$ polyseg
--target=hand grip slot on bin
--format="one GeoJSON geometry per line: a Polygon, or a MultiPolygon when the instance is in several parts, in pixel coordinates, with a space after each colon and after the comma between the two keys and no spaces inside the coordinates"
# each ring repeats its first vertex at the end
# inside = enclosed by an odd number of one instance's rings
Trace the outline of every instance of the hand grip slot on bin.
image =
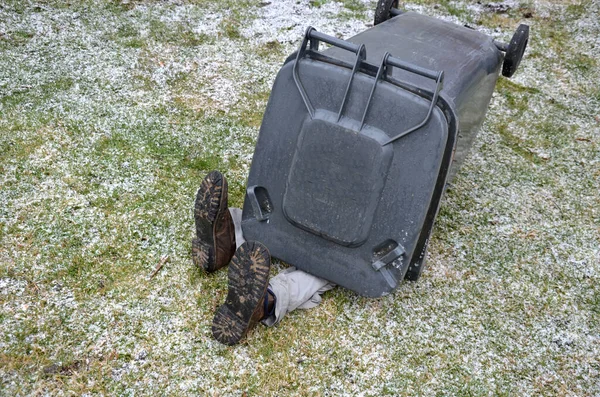
{"type": "Polygon", "coordinates": [[[251,204],[254,213],[254,217],[259,221],[264,221],[269,219],[271,214],[273,210],[273,205],[267,190],[261,186],[254,186],[249,186],[246,190],[246,192],[248,199],[251,204]]]}
{"type": "Polygon", "coordinates": [[[377,257],[375,261],[372,264],[372,268],[376,271],[380,272],[383,277],[391,288],[396,288],[397,284],[397,279],[389,268],[387,268],[388,265],[392,265],[398,258],[402,257],[405,253],[404,247],[398,244],[394,240],[389,240],[384,243],[387,244],[391,244],[391,250],[380,257],[377,257]]]}

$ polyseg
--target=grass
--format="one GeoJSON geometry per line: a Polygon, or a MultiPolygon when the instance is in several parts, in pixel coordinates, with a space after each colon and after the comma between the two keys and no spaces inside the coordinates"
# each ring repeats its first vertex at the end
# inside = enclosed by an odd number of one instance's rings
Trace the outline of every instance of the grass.
{"type": "MultiPolygon", "coordinates": [[[[372,24],[374,2],[364,1],[192,1],[31,2],[6,0],[0,3],[0,367],[0,395],[156,395],[289,395],[599,395],[600,255],[600,130],[599,49],[592,44],[600,33],[598,5],[591,1],[528,1],[497,12],[483,4],[423,0],[405,4],[405,8],[475,27],[507,43],[519,22],[531,24],[530,48],[514,79],[499,79],[485,123],[471,154],[445,196],[429,248],[428,266],[419,282],[402,284],[395,294],[373,301],[339,288],[327,293],[318,309],[292,312],[277,328],[258,327],[241,346],[222,347],[211,336],[210,325],[215,308],[225,299],[227,272],[205,275],[191,266],[192,201],[200,180],[210,169],[223,169],[230,183],[230,204],[241,207],[258,131],[274,77],[286,56],[295,50],[307,25],[340,37],[349,37],[372,24]],[[170,258],[155,278],[149,278],[161,256],[170,258]]],[[[284,266],[276,263],[273,274],[284,266]]]]}

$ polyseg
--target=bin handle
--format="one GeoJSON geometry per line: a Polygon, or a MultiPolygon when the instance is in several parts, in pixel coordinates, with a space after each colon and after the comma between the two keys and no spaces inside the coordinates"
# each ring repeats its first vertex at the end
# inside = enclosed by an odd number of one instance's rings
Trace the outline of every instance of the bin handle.
{"type": "Polygon", "coordinates": [[[417,74],[427,78],[435,80],[436,85],[429,109],[424,119],[419,124],[404,131],[391,138],[381,145],[384,146],[393,142],[423,127],[429,120],[439,97],[439,93],[443,87],[444,71],[435,71],[417,66],[403,61],[394,57],[387,51],[383,57],[374,82],[362,119],[360,129],[362,129],[379,79],[383,77],[385,80],[388,76],[388,67],[392,66],[417,74]]]}
{"type": "Polygon", "coordinates": [[[360,65],[366,58],[366,49],[364,44],[356,44],[346,41],[337,38],[317,31],[312,27],[308,27],[296,56],[296,60],[293,69],[293,77],[296,85],[306,107],[311,117],[314,118],[315,111],[305,90],[300,79],[298,71],[299,60],[305,56],[308,42],[310,41],[310,50],[314,51],[318,51],[319,43],[321,41],[331,45],[348,51],[353,52],[357,55],[347,87],[338,114],[338,122],[340,118],[347,100],[351,84],[356,73],[360,65]]]}

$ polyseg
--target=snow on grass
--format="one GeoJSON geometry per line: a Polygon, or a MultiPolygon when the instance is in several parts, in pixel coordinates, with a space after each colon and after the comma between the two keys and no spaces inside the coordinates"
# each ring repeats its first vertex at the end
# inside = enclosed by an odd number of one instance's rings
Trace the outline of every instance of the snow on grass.
{"type": "Polygon", "coordinates": [[[191,266],[192,200],[201,178],[214,167],[227,172],[232,204],[240,206],[262,114],[276,73],[285,57],[296,49],[307,26],[340,37],[349,37],[371,25],[374,5],[371,1],[284,1],[278,2],[103,2],[61,3],[6,2],[0,5],[0,370],[0,395],[48,394],[175,395],[405,395],[597,395],[600,391],[600,287],[600,155],[599,26],[597,2],[464,3],[418,1],[404,8],[472,26],[507,43],[519,22],[531,24],[530,48],[514,79],[501,79],[473,151],[445,197],[430,246],[427,268],[418,283],[403,283],[395,294],[374,301],[340,289],[328,293],[318,309],[294,312],[275,328],[258,327],[240,347],[223,347],[211,337],[210,325],[215,308],[225,299],[226,272],[207,276],[191,266]],[[169,260],[153,279],[148,277],[165,254],[169,260]]]}
{"type": "Polygon", "coordinates": [[[310,1],[283,0],[271,3],[260,8],[257,16],[248,27],[242,28],[242,34],[254,43],[263,43],[275,40],[282,43],[296,44],[305,32],[308,26],[312,26],[318,30],[331,35],[342,37],[349,37],[363,30],[372,23],[373,9],[369,0],[357,0],[358,5],[365,8],[364,18],[358,19],[337,20],[338,16],[345,11],[344,3],[329,1],[318,7],[310,7],[310,1]],[[330,23],[330,20],[336,20],[335,23],[330,23]]]}

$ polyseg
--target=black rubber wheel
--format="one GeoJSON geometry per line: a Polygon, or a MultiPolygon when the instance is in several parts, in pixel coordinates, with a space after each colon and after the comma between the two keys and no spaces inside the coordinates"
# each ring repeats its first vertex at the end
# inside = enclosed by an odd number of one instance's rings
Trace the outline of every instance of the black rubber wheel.
{"type": "Polygon", "coordinates": [[[506,77],[510,77],[514,75],[521,61],[528,43],[529,35],[529,26],[521,23],[515,32],[508,46],[502,68],[502,75],[506,77]]]}
{"type": "Polygon", "coordinates": [[[391,18],[390,12],[391,8],[398,8],[398,4],[399,0],[379,0],[376,7],[374,21],[374,25],[377,25],[391,18]]]}

